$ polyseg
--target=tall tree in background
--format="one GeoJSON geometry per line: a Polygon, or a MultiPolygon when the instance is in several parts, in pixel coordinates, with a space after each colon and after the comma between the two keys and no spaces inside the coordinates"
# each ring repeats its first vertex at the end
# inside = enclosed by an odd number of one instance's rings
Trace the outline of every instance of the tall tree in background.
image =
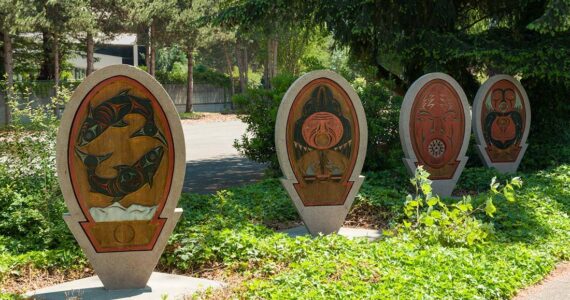
{"type": "Polygon", "coordinates": [[[36,20],[33,13],[28,8],[29,2],[24,0],[0,0],[0,34],[3,44],[3,72],[2,77],[5,78],[5,91],[0,91],[0,95],[4,96],[4,101],[5,123],[8,124],[11,120],[11,114],[8,100],[11,99],[11,93],[13,88],[14,78],[14,65],[13,56],[14,52],[13,45],[13,38],[19,33],[30,29],[35,24],[36,20]]]}
{"type": "MultiPolygon", "coordinates": [[[[233,76],[234,58],[232,54],[236,48],[236,39],[234,31],[216,26],[203,22],[200,23],[200,30],[199,39],[197,44],[199,53],[200,53],[203,61],[205,57],[211,56],[210,58],[205,64],[218,70],[223,73],[227,73],[230,80],[230,91],[231,95],[235,94],[234,80],[233,76]]],[[[212,13],[211,7],[208,12],[212,13]]],[[[205,18],[200,19],[205,21],[205,18]]]]}
{"type": "Polygon", "coordinates": [[[1,93],[4,97],[5,121],[7,125],[10,121],[11,117],[8,101],[11,97],[11,93],[13,85],[13,59],[12,36],[15,32],[18,8],[21,3],[4,0],[0,0],[0,35],[2,36],[3,46],[3,64],[4,74],[2,74],[5,79],[5,92],[1,93]],[[12,9],[16,6],[16,10],[12,9]]]}
{"type": "Polygon", "coordinates": [[[209,30],[201,20],[204,14],[204,10],[208,8],[208,4],[206,0],[195,0],[191,1],[178,1],[175,6],[176,13],[172,18],[167,27],[168,38],[171,42],[175,42],[183,48],[186,53],[188,70],[187,75],[187,96],[185,112],[192,112],[193,108],[193,103],[192,99],[194,87],[193,81],[194,54],[200,43],[203,38],[205,32],[209,30]]]}
{"type": "Polygon", "coordinates": [[[84,11],[89,14],[85,16],[83,24],[85,33],[84,37],[86,50],[86,76],[90,75],[94,70],[94,62],[95,38],[103,39],[112,37],[119,33],[128,31],[128,25],[125,21],[129,17],[128,13],[132,0],[85,0],[85,7],[84,11]]]}
{"type": "Polygon", "coordinates": [[[155,76],[156,70],[156,52],[161,42],[169,39],[165,37],[168,25],[175,19],[179,17],[179,11],[177,6],[191,5],[192,1],[160,0],[130,0],[133,1],[131,9],[129,8],[130,17],[133,27],[144,29],[147,43],[147,54],[145,58],[147,65],[147,70],[150,75],[155,76]]]}
{"type": "Polygon", "coordinates": [[[238,68],[238,74],[240,85],[240,92],[242,93],[246,92],[248,84],[248,80],[249,62],[248,58],[249,56],[248,49],[249,39],[248,35],[240,32],[239,31],[236,39],[235,46],[235,52],[236,60],[238,68]]]}
{"type": "MultiPolygon", "coordinates": [[[[278,69],[279,37],[293,27],[301,28],[303,27],[308,28],[312,26],[313,22],[313,12],[301,9],[306,5],[301,1],[289,1],[285,0],[265,1],[248,0],[242,1],[227,0],[218,14],[213,20],[213,24],[220,24],[226,27],[233,27],[240,33],[255,34],[265,45],[264,52],[265,56],[264,63],[264,86],[271,89],[271,81],[278,73],[278,69]]],[[[238,55],[238,67],[240,63],[238,55]]],[[[238,47],[240,41],[238,36],[238,47]]]]}
{"type": "Polygon", "coordinates": [[[475,72],[491,68],[512,74],[522,74],[526,77],[536,76],[557,79],[570,77],[568,61],[554,63],[557,57],[568,54],[569,37],[567,33],[569,22],[570,0],[534,1],[491,0],[477,1],[389,1],[385,0],[365,1],[320,1],[306,3],[305,9],[315,11],[318,20],[328,27],[337,42],[350,47],[353,57],[376,69],[376,79],[392,82],[391,87],[395,93],[403,95],[410,84],[422,74],[432,71],[442,71],[450,74],[460,81],[469,94],[473,94],[478,86],[475,72]]]}
{"type": "Polygon", "coordinates": [[[44,54],[44,58],[38,79],[47,80],[54,80],[54,86],[56,93],[59,87],[62,56],[62,54],[70,49],[62,49],[61,45],[68,42],[69,37],[76,37],[79,32],[82,32],[89,27],[92,21],[90,13],[87,9],[86,0],[40,0],[35,2],[36,14],[39,17],[36,24],[36,30],[42,33],[44,54]]]}

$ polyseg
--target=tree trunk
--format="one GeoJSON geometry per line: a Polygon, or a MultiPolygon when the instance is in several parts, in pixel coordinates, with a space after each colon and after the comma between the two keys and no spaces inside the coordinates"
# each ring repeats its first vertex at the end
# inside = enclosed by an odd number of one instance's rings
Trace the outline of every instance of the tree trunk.
{"type": "Polygon", "coordinates": [[[54,32],[53,39],[53,51],[54,71],[54,82],[55,94],[57,97],[57,93],[59,88],[60,73],[59,54],[59,41],[58,34],[54,32]]]}
{"type": "Polygon", "coordinates": [[[156,61],[156,52],[155,25],[153,24],[151,25],[150,44],[150,58],[151,62],[150,67],[150,75],[154,77],[155,76],[156,66],[155,67],[156,61]]]}
{"type": "Polygon", "coordinates": [[[187,98],[185,112],[188,113],[192,112],[192,108],[193,84],[193,49],[191,48],[187,50],[188,65],[187,80],[187,98]]]}
{"type": "Polygon", "coordinates": [[[273,79],[278,73],[278,59],[277,61],[278,55],[278,41],[275,37],[274,39],[273,37],[271,45],[272,49],[271,53],[273,55],[271,59],[272,65],[272,69],[271,67],[272,72],[270,75],[270,79],[273,79]]]}
{"type": "Polygon", "coordinates": [[[38,76],[38,80],[50,80],[54,78],[53,73],[53,67],[52,40],[52,35],[46,31],[42,31],[42,63],[40,69],[39,75],[38,76]]]}
{"type": "Polygon", "coordinates": [[[268,37],[267,42],[267,55],[265,63],[264,76],[264,86],[267,90],[271,88],[271,80],[273,77],[273,72],[274,74],[273,67],[274,67],[273,60],[274,56],[273,52],[274,50],[273,43],[273,39],[268,37]]]}
{"type": "Polygon", "coordinates": [[[93,35],[90,33],[87,34],[86,42],[87,46],[86,55],[87,64],[86,71],[86,76],[89,76],[94,70],[94,42],[93,35]]]}
{"type": "Polygon", "coordinates": [[[11,114],[10,107],[8,102],[11,100],[13,84],[13,58],[12,39],[9,32],[6,30],[3,34],[4,50],[3,48],[4,64],[4,68],[6,76],[6,87],[5,100],[4,98],[5,104],[5,123],[9,124],[11,120],[11,114]]]}
{"type": "MultiPolygon", "coordinates": [[[[238,40],[236,44],[236,50],[235,48],[236,54],[236,58],[238,67],[238,71],[240,84],[240,92],[242,93],[246,92],[247,84],[245,80],[246,80],[244,76],[244,68],[245,68],[244,63],[242,52],[242,44],[241,40],[238,39],[238,40]]],[[[245,74],[247,74],[246,70],[245,74]]]]}
{"type": "Polygon", "coordinates": [[[244,84],[247,90],[248,84],[248,72],[249,68],[248,55],[247,44],[244,44],[243,49],[243,53],[244,71],[244,84]]]}
{"type": "Polygon", "coordinates": [[[151,63],[152,65],[151,56],[151,37],[150,26],[147,30],[147,34],[146,35],[147,37],[146,42],[145,57],[145,61],[147,69],[147,71],[150,75],[151,69],[151,63]]]}
{"type": "Polygon", "coordinates": [[[233,66],[230,55],[228,49],[227,43],[225,41],[223,44],[223,48],[224,54],[226,61],[226,66],[228,74],[230,81],[230,89],[232,97],[235,93],[235,90],[233,76],[233,66]]]}

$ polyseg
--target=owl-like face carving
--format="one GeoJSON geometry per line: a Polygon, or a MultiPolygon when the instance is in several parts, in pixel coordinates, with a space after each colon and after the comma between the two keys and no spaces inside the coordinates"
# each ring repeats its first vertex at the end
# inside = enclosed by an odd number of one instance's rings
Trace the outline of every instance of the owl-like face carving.
{"type": "Polygon", "coordinates": [[[494,111],[503,113],[511,111],[515,108],[516,100],[516,95],[513,90],[509,88],[510,89],[497,89],[492,92],[491,97],[492,106],[494,111]]]}

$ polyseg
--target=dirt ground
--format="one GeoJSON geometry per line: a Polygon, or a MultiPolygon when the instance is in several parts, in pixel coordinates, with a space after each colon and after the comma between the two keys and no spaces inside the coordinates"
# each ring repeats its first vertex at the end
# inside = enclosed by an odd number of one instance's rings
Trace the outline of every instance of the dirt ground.
{"type": "Polygon", "coordinates": [[[182,119],[182,123],[190,124],[195,123],[219,122],[225,122],[230,121],[239,120],[236,114],[229,114],[215,113],[205,112],[201,112],[199,113],[195,113],[197,114],[197,118],[187,119],[182,119]]]}

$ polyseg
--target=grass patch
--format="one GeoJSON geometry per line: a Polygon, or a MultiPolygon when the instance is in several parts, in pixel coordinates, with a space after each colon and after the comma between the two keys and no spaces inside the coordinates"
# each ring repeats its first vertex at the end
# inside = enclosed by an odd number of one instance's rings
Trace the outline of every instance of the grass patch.
{"type": "MultiPolygon", "coordinates": [[[[349,240],[339,235],[291,238],[272,229],[282,224],[299,222],[299,217],[277,179],[270,179],[246,187],[220,191],[214,195],[183,194],[179,204],[185,211],[160,261],[159,270],[214,277],[219,279],[238,278],[228,291],[224,291],[224,297],[293,299],[298,298],[324,299],[382,299],[398,297],[404,299],[432,298],[465,299],[491,299],[510,298],[518,290],[542,279],[559,261],[570,259],[570,165],[564,165],[556,168],[529,174],[519,174],[524,182],[523,188],[517,191],[516,203],[496,202],[497,211],[493,219],[482,214],[476,216],[494,225],[494,235],[484,242],[470,247],[449,246],[410,235],[401,234],[371,243],[363,239],[349,240]],[[216,269],[216,275],[208,275],[211,269],[216,269]]],[[[393,228],[402,222],[405,196],[411,187],[403,170],[398,170],[367,174],[367,178],[351,211],[360,215],[381,214],[381,218],[368,217],[376,228],[393,228]]],[[[61,269],[82,267],[87,264],[75,245],[68,250],[38,249],[33,252],[17,253],[6,251],[0,257],[0,273],[10,277],[19,276],[13,272],[26,267],[61,269]],[[29,253],[46,253],[38,259],[29,253]]],[[[473,201],[485,201],[485,187],[496,174],[485,169],[466,169],[458,188],[470,194],[480,193],[473,201]]],[[[204,298],[220,296],[216,294],[203,294],[204,298]]],[[[0,242],[5,245],[10,238],[5,236],[0,242]]]]}
{"type": "MultiPolygon", "coordinates": [[[[162,266],[192,272],[214,263],[223,265],[226,276],[238,275],[246,280],[234,287],[231,296],[248,298],[323,298],[350,298],[354,299],[399,297],[404,299],[429,298],[473,299],[480,298],[509,298],[518,290],[543,278],[558,261],[570,259],[570,221],[568,214],[570,207],[570,166],[565,165],[552,170],[529,174],[521,174],[525,183],[523,188],[517,192],[517,203],[496,202],[498,210],[495,218],[481,217],[493,223],[495,228],[494,236],[485,243],[470,247],[452,247],[401,235],[374,242],[362,240],[350,240],[338,235],[324,236],[313,239],[308,237],[292,238],[267,228],[264,224],[270,220],[295,221],[298,217],[277,180],[269,180],[240,189],[221,192],[213,196],[184,195],[181,204],[187,212],[161,261],[162,266]]],[[[370,174],[353,209],[372,206],[381,208],[383,213],[389,215],[389,226],[396,226],[403,217],[402,211],[406,190],[394,172],[370,174]]],[[[459,187],[465,190],[478,189],[481,182],[489,182],[495,174],[478,169],[466,170],[466,179],[459,187]]]]}
{"type": "Polygon", "coordinates": [[[179,113],[181,119],[194,120],[198,120],[203,118],[206,116],[202,113],[194,112],[185,113],[187,112],[181,112],[183,113],[179,113]]]}

